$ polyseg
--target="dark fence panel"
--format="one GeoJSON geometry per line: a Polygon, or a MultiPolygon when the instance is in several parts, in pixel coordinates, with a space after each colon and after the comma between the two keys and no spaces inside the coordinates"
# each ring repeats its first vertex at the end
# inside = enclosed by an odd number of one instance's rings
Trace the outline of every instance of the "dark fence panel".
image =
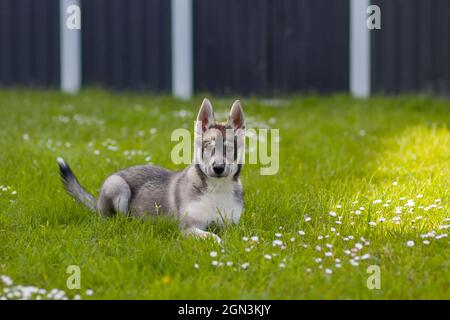
{"type": "Polygon", "coordinates": [[[284,0],[282,1],[270,1],[272,7],[269,12],[272,26],[271,31],[272,40],[271,45],[272,59],[269,64],[273,74],[271,81],[272,89],[284,91],[315,91],[324,93],[340,91],[348,91],[349,87],[349,1],[345,0],[334,1],[324,0],[315,1],[305,0],[284,0]]]}
{"type": "Polygon", "coordinates": [[[82,21],[83,85],[98,85],[116,89],[126,89],[160,91],[169,91],[171,87],[171,72],[170,1],[164,0],[91,0],[82,2],[82,21]]]}
{"type": "Polygon", "coordinates": [[[43,87],[59,85],[60,62],[59,57],[59,0],[0,0],[0,85],[7,86],[38,86],[43,87]]]}
{"type": "Polygon", "coordinates": [[[450,25],[449,21],[450,9],[450,0],[377,0],[371,2],[381,7],[381,30],[371,31],[372,39],[372,88],[375,93],[394,93],[418,91],[450,95],[450,25]]]}
{"type": "Polygon", "coordinates": [[[349,76],[348,68],[349,40],[349,1],[314,0],[194,0],[194,43],[195,87],[196,91],[210,91],[221,94],[235,93],[252,94],[261,94],[281,92],[304,91],[331,92],[348,90],[349,76]]]}
{"type": "MultiPolygon", "coordinates": [[[[194,0],[194,74],[196,91],[210,91],[221,94],[272,94],[282,92],[311,91],[326,92],[348,91],[349,0],[194,0]]],[[[170,19],[170,0],[88,0],[82,2],[83,85],[101,85],[115,89],[130,89],[160,91],[170,91],[171,84],[170,19]]],[[[372,88],[374,92],[396,93],[422,91],[450,95],[450,0],[372,0],[381,7],[382,29],[372,31],[372,88]]],[[[0,0],[0,86],[59,86],[60,63],[59,58],[59,0],[0,0]]]]}

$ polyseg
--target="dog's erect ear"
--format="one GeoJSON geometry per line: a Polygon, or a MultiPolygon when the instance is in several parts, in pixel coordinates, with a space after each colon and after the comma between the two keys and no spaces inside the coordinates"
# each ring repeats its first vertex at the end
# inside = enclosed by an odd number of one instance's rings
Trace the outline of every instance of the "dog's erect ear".
{"type": "Polygon", "coordinates": [[[210,126],[216,123],[215,122],[213,110],[212,106],[210,102],[206,97],[203,101],[201,106],[197,117],[197,121],[201,122],[202,126],[202,130],[205,131],[207,130],[209,126],[210,126]]]}
{"type": "Polygon", "coordinates": [[[239,100],[236,100],[233,104],[231,108],[230,113],[228,120],[228,124],[234,129],[242,129],[245,127],[245,123],[243,110],[241,104],[239,100]]]}

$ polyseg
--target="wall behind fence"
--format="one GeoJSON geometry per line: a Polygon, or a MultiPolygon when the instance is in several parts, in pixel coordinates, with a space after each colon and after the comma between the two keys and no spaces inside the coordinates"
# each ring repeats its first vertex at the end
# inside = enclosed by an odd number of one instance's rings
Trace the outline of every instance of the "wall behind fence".
{"type": "Polygon", "coordinates": [[[450,89],[450,0],[373,0],[372,3],[380,6],[382,26],[381,30],[372,31],[372,88],[374,93],[394,93],[419,91],[449,95],[450,89]]]}
{"type": "Polygon", "coordinates": [[[255,94],[300,91],[314,91],[321,92],[348,91],[349,73],[348,55],[349,51],[349,2],[345,0],[340,1],[318,0],[313,1],[307,0],[195,0],[194,5],[194,82],[196,91],[210,91],[222,94],[234,93],[255,94]]]}
{"type": "Polygon", "coordinates": [[[100,85],[115,89],[126,89],[160,91],[170,91],[171,85],[170,16],[170,0],[88,0],[82,2],[82,45],[83,85],[100,85]]]}
{"type": "Polygon", "coordinates": [[[60,43],[59,34],[59,0],[0,0],[0,86],[36,86],[43,87],[52,86],[59,87],[60,68],[59,59],[60,55],[59,48],[60,43]]]}

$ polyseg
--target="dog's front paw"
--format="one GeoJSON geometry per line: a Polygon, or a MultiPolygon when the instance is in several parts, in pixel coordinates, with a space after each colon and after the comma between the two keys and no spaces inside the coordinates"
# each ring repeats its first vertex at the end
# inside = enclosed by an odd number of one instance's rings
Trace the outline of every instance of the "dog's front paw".
{"type": "Polygon", "coordinates": [[[221,238],[215,234],[210,232],[206,232],[208,233],[208,237],[209,237],[213,238],[219,245],[222,241],[221,238]]]}
{"type": "Polygon", "coordinates": [[[214,233],[205,231],[198,228],[191,228],[184,230],[184,234],[189,236],[193,236],[197,238],[207,239],[210,238],[214,239],[216,242],[220,244],[222,240],[221,239],[220,237],[215,234],[214,233]]]}

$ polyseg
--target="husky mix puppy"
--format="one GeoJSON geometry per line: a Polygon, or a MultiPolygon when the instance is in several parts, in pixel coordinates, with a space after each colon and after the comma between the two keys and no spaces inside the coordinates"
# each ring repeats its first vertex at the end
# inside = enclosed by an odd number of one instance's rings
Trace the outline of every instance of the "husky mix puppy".
{"type": "Polygon", "coordinates": [[[238,160],[245,147],[242,141],[245,127],[243,110],[238,100],[233,103],[227,122],[222,124],[216,123],[211,103],[204,98],[197,119],[197,125],[200,141],[195,148],[195,152],[200,155],[193,163],[182,171],[174,172],[156,166],[146,165],[130,167],[110,175],[104,182],[97,200],[82,187],[66,162],[61,158],[57,159],[64,188],[71,196],[94,212],[100,212],[103,217],[110,217],[116,214],[131,214],[137,217],[154,216],[163,214],[174,216],[179,222],[181,230],[185,234],[203,238],[211,237],[220,242],[220,238],[206,229],[212,223],[219,225],[226,223],[237,223],[243,210],[243,192],[240,176],[242,162],[238,160]]]}

